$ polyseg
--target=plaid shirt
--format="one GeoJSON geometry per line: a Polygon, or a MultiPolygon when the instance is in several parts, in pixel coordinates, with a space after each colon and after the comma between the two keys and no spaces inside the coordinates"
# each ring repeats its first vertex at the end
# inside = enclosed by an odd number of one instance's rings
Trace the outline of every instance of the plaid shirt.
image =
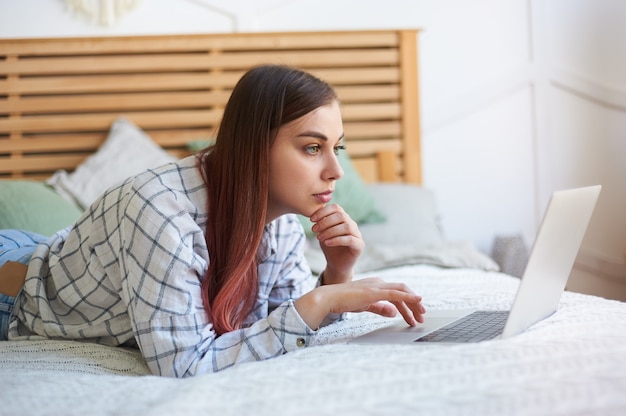
{"type": "Polygon", "coordinates": [[[11,340],[40,338],[82,339],[107,345],[139,346],[153,374],[180,377],[221,370],[242,362],[271,358],[308,345],[315,332],[305,324],[293,306],[294,300],[318,285],[303,256],[304,234],[298,219],[293,215],[282,216],[266,226],[259,250],[259,292],[254,311],[247,317],[244,328],[217,337],[203,307],[200,282],[207,269],[209,258],[205,241],[207,195],[204,183],[192,157],[142,173],[109,190],[88,209],[73,227],[60,231],[37,248],[30,263],[24,288],[18,299],[9,334],[11,340]]]}

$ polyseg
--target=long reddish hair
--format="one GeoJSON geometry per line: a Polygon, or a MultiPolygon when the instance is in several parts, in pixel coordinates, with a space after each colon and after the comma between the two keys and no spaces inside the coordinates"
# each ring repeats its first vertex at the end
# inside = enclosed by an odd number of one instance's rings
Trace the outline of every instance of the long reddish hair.
{"type": "Polygon", "coordinates": [[[244,320],[253,311],[258,293],[257,260],[256,256],[263,234],[268,201],[270,149],[275,139],[279,127],[337,99],[335,92],[327,83],[304,71],[281,65],[262,65],[251,69],[237,83],[225,108],[214,145],[201,152],[197,158],[208,190],[208,217],[205,235],[209,256],[209,266],[202,284],[204,306],[218,335],[241,328],[244,320]]]}

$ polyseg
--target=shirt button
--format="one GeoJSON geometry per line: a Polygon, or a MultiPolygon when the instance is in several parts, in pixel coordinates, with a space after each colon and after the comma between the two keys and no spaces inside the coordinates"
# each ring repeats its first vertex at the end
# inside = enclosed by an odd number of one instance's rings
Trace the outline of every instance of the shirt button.
{"type": "Polygon", "coordinates": [[[306,344],[306,342],[304,338],[297,338],[296,343],[297,346],[300,347],[304,347],[306,344]]]}

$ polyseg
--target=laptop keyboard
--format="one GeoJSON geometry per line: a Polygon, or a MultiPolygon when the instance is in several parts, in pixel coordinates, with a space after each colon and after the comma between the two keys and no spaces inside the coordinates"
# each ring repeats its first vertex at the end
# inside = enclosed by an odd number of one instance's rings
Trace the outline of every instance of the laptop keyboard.
{"type": "Polygon", "coordinates": [[[509,311],[475,311],[467,316],[456,321],[429,334],[419,339],[414,342],[476,342],[491,339],[501,334],[507,319],[509,311]]]}

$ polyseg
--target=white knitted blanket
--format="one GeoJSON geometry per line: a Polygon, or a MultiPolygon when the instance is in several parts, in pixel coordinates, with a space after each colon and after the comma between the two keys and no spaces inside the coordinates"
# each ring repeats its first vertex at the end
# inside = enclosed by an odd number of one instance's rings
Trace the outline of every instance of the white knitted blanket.
{"type": "MultiPolygon", "coordinates": [[[[314,346],[267,361],[245,364],[217,373],[181,380],[151,376],[137,351],[66,341],[0,342],[0,415],[196,415],[365,415],[369,414],[488,415],[626,415],[626,303],[566,292],[556,313],[518,336],[509,339],[453,346],[431,344],[382,346],[346,344],[347,339],[391,322],[371,314],[353,314],[349,319],[321,329],[314,346]]],[[[391,280],[406,282],[423,295],[428,309],[472,308],[505,309],[510,307],[519,280],[504,274],[466,269],[441,269],[431,266],[409,266],[375,273],[391,280]]]]}

